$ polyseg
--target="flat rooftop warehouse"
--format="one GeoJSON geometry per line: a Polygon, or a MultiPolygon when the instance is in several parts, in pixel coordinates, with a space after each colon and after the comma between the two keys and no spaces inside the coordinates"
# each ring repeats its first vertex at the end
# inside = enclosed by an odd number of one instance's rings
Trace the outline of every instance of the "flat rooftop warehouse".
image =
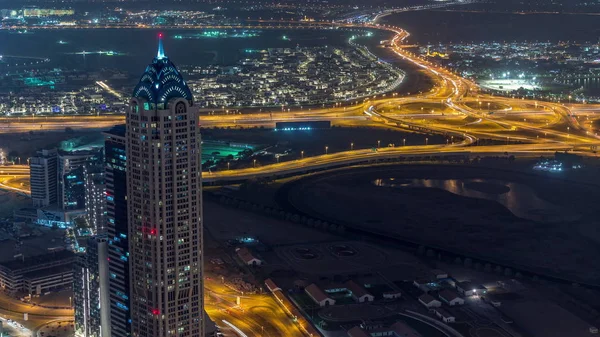
{"type": "Polygon", "coordinates": [[[13,257],[20,254],[22,254],[27,261],[33,257],[41,256],[40,257],[48,255],[51,250],[59,250],[64,249],[65,243],[63,242],[64,236],[64,231],[56,229],[52,229],[38,226],[32,228],[32,236],[20,238],[21,243],[18,246],[16,240],[12,238],[6,240],[0,241],[0,266],[17,260],[13,257]]]}

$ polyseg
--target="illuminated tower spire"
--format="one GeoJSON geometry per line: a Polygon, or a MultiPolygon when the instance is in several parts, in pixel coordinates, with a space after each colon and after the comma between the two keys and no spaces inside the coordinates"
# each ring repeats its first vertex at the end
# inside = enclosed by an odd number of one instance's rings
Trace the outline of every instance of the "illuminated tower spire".
{"type": "MultiPolygon", "coordinates": [[[[127,218],[129,256],[122,257],[129,262],[129,308],[131,323],[131,337],[205,337],[204,326],[204,298],[203,275],[201,144],[198,107],[194,106],[192,93],[174,64],[164,53],[161,34],[159,34],[159,46],[157,55],[146,68],[132,94],[126,120],[125,146],[126,150],[127,218]]],[[[112,330],[110,337],[116,336],[112,330]]]]}
{"type": "Polygon", "coordinates": [[[160,33],[158,35],[159,40],[157,56],[157,59],[160,60],[166,57],[165,54],[164,50],[163,41],[162,39],[164,34],[160,33]]]}

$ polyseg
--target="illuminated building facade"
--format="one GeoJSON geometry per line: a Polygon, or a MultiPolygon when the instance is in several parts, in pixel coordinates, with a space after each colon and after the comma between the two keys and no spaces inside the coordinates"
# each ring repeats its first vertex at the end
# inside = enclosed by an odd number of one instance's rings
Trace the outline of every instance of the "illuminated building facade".
{"type": "Polygon", "coordinates": [[[94,149],[96,150],[71,152],[59,152],[58,163],[58,205],[61,210],[85,210],[85,196],[86,198],[85,184],[84,167],[101,167],[103,158],[102,149],[94,149]]]}
{"type": "Polygon", "coordinates": [[[108,242],[109,293],[110,307],[110,337],[124,337],[131,336],[131,321],[129,291],[129,250],[127,216],[127,180],[126,171],[127,163],[126,150],[125,125],[119,125],[104,133],[105,139],[105,183],[106,205],[106,222],[108,242]]]}
{"type": "Polygon", "coordinates": [[[198,111],[194,104],[191,92],[176,67],[165,54],[160,38],[158,52],[152,63],[148,65],[133,93],[126,121],[127,174],[130,269],[131,283],[130,287],[131,303],[132,335],[136,337],[175,336],[204,336],[203,299],[202,213],[201,144],[198,122],[198,111]]]}
{"type": "Polygon", "coordinates": [[[30,162],[30,174],[31,196],[34,207],[44,207],[57,203],[57,169],[58,155],[56,150],[41,150],[36,153],[36,156],[31,157],[30,162]]]}
{"type": "Polygon", "coordinates": [[[85,195],[85,218],[87,223],[91,228],[94,234],[106,234],[106,222],[105,218],[106,212],[106,202],[104,178],[104,168],[100,166],[87,166],[83,168],[85,195]]]}
{"type": "Polygon", "coordinates": [[[73,271],[73,304],[75,315],[75,335],[78,337],[94,337],[109,336],[108,308],[109,310],[108,299],[107,239],[103,237],[93,237],[88,239],[86,252],[78,254],[73,271]]]}

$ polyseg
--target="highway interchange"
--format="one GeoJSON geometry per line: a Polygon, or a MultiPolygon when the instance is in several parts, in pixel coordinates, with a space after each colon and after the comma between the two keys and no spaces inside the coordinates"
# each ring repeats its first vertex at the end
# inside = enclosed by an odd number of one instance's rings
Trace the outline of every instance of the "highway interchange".
{"type": "MultiPolygon", "coordinates": [[[[403,43],[410,34],[398,27],[374,24],[325,23],[326,26],[385,30],[395,35],[388,46],[398,58],[411,63],[429,75],[435,84],[431,91],[401,97],[392,93],[352,102],[342,102],[319,108],[290,108],[283,111],[264,112],[258,109],[246,110],[235,113],[217,113],[203,112],[199,123],[204,127],[223,126],[273,126],[276,121],[331,120],[333,124],[343,126],[358,126],[379,123],[383,127],[420,132],[426,134],[441,134],[447,138],[447,143],[439,145],[404,146],[399,144],[374,150],[352,150],[315,156],[252,168],[211,172],[204,172],[203,178],[206,183],[238,181],[256,177],[275,177],[346,165],[371,163],[401,157],[420,157],[447,155],[510,155],[535,157],[557,151],[573,151],[590,156],[600,140],[592,126],[593,121],[599,118],[600,107],[591,105],[581,106],[569,106],[556,102],[546,102],[494,96],[482,92],[476,84],[455,74],[451,70],[438,67],[403,48],[403,43]],[[481,139],[494,140],[495,144],[479,145],[481,139]]],[[[209,279],[207,285],[206,310],[228,335],[271,336],[298,336],[303,335],[269,295],[242,295],[242,306],[235,304],[238,293],[209,279]]],[[[123,122],[123,116],[108,116],[35,117],[7,118],[0,120],[0,133],[15,133],[42,130],[63,130],[66,126],[74,129],[106,128],[123,122]]],[[[27,189],[12,180],[28,176],[28,167],[24,165],[0,166],[0,188],[28,193],[27,189]]],[[[24,312],[34,313],[41,309],[0,298],[0,312],[16,319],[24,312]]],[[[71,312],[50,313],[48,319],[62,319],[71,312]]],[[[291,28],[303,27],[303,23],[295,22],[293,27],[280,23],[271,27],[291,28]]],[[[256,28],[266,28],[266,22],[258,22],[256,28]]],[[[305,23],[312,28],[319,27],[319,23],[305,23]]],[[[101,88],[114,92],[107,84],[103,83],[101,88]]],[[[222,28],[239,28],[224,25],[222,28]]]]}

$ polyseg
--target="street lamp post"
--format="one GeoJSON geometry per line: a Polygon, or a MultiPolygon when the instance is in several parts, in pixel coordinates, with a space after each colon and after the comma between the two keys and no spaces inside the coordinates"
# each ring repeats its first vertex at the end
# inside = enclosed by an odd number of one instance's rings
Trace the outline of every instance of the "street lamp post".
{"type": "Polygon", "coordinates": [[[425,140],[425,144],[428,145],[428,139],[426,136],[425,140]]]}
{"type": "Polygon", "coordinates": [[[354,146],[354,144],[352,141],[350,145],[351,150],[353,150],[354,146]]]}
{"type": "Polygon", "coordinates": [[[325,154],[328,154],[328,146],[325,146],[325,154]]]}
{"type": "Polygon", "coordinates": [[[380,142],[382,141],[378,140],[377,143],[377,147],[380,148],[380,142]]]}
{"type": "Polygon", "coordinates": [[[302,149],[301,154],[301,159],[305,158],[304,157],[304,152],[302,149]]]}
{"type": "Polygon", "coordinates": [[[406,144],[406,140],[404,137],[403,142],[403,146],[407,145],[406,144]]]}
{"type": "Polygon", "coordinates": [[[256,166],[256,158],[255,160],[254,158],[253,163],[254,169],[256,166]]]}

